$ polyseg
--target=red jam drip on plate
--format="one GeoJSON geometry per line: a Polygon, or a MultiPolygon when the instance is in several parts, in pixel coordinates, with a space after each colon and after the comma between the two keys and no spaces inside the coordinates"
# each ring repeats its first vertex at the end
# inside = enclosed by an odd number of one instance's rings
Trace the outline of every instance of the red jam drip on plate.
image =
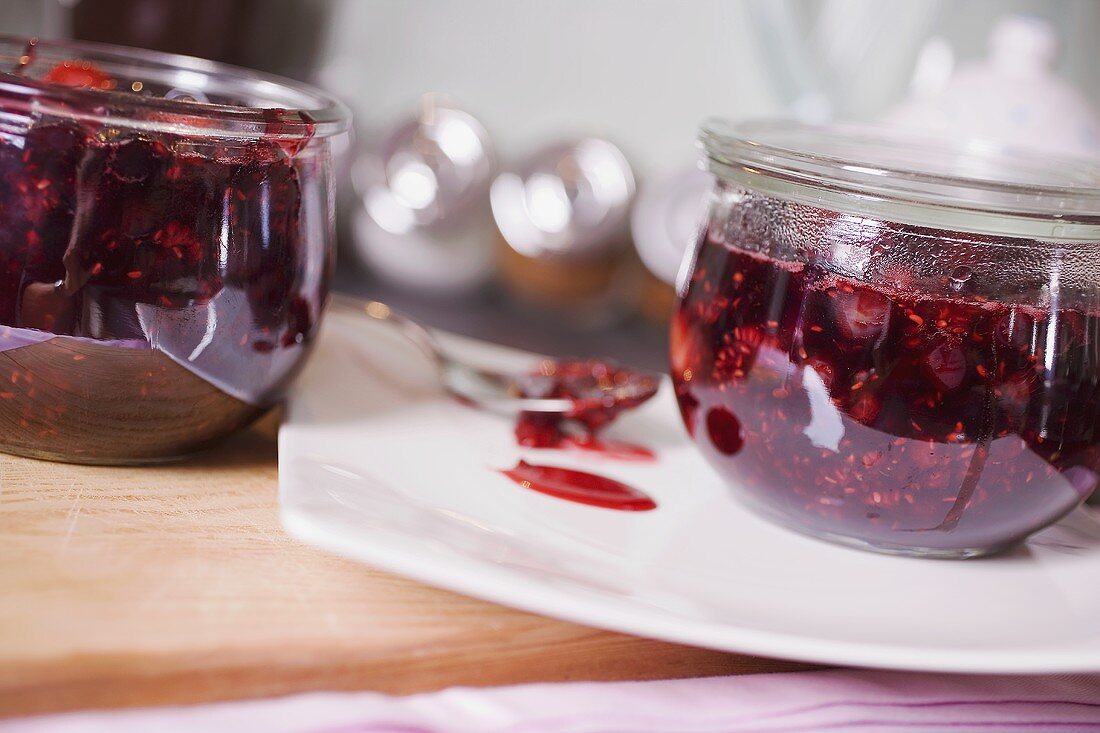
{"type": "Polygon", "coordinates": [[[640,405],[656,393],[658,382],[650,375],[634,371],[605,360],[562,359],[544,361],[520,383],[521,397],[572,400],[574,407],[564,414],[525,412],[520,415],[515,431],[517,442],[522,446],[530,448],[576,449],[625,460],[653,460],[654,452],[647,447],[622,441],[601,439],[597,436],[624,411],[640,405]]]}
{"type": "Polygon", "coordinates": [[[521,460],[514,468],[501,472],[520,486],[554,497],[592,506],[623,511],[647,511],[655,509],[657,505],[654,500],[642,492],[624,483],[602,476],[577,470],[543,465],[534,465],[521,460]]]}

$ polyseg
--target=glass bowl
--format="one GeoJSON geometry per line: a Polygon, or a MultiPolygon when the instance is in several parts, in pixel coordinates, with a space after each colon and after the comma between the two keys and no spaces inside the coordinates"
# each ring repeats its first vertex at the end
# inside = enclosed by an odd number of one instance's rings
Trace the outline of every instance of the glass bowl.
{"type": "Polygon", "coordinates": [[[0,451],[45,458],[90,463],[132,463],[167,460],[187,455],[244,426],[279,400],[307,354],[317,330],[332,266],[334,205],[331,147],[348,128],[348,113],[337,101],[304,85],[199,59],[91,43],[33,41],[0,37],[0,238],[0,451]]]}
{"type": "Polygon", "coordinates": [[[697,245],[681,272],[678,307],[670,333],[671,371],[683,420],[699,449],[739,498],[781,525],[818,537],[880,551],[923,556],[968,557],[1003,550],[1065,515],[1094,491],[1100,463],[1100,168],[1087,162],[1037,157],[980,143],[944,145],[865,127],[813,127],[776,120],[736,124],[713,122],[701,134],[715,182],[697,245]]]}

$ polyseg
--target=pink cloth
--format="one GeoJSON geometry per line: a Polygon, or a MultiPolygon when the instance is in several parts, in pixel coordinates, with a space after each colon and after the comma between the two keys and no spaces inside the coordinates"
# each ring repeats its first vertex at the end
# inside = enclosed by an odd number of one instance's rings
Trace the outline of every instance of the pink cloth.
{"type": "Polygon", "coordinates": [[[827,671],[649,682],[544,684],[482,689],[454,688],[437,693],[395,697],[372,693],[317,693],[275,699],[194,706],[49,715],[0,722],[0,733],[417,733],[710,733],[830,731],[948,731],[955,733],[1002,731],[1100,731],[1100,675],[1035,677],[931,675],[874,671],[831,670],[827,671]]]}

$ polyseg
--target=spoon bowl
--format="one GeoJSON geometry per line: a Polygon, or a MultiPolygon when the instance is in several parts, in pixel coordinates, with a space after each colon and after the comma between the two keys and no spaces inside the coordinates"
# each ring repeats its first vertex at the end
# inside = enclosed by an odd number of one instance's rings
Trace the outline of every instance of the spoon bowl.
{"type": "Polygon", "coordinates": [[[605,423],[621,412],[641,404],[653,396],[659,387],[660,377],[654,372],[610,366],[605,360],[544,360],[531,372],[511,373],[481,368],[450,356],[430,331],[381,302],[356,298],[341,294],[332,294],[331,302],[337,308],[360,313],[370,318],[391,324],[431,359],[436,366],[444,389],[459,401],[474,407],[506,416],[518,416],[529,412],[577,419],[589,423],[605,423]]]}

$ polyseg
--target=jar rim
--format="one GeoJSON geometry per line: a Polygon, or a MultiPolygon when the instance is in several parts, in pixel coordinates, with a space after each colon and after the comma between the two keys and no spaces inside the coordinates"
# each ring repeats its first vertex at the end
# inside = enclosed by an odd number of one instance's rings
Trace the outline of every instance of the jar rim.
{"type": "Polygon", "coordinates": [[[346,106],[333,96],[310,85],[279,76],[191,56],[88,41],[48,40],[0,34],[0,98],[9,103],[23,103],[63,115],[123,128],[168,131],[194,136],[244,138],[266,137],[281,140],[323,138],[347,132],[351,116],[346,106]],[[128,88],[124,91],[65,86],[14,70],[41,72],[67,61],[89,61],[115,77],[156,80],[197,92],[249,100],[249,104],[207,102],[143,95],[128,88]]]}
{"type": "Polygon", "coordinates": [[[1017,149],[980,139],[949,143],[882,126],[849,124],[815,125],[780,119],[759,119],[737,122],[715,117],[702,125],[700,138],[713,172],[737,177],[770,178],[840,195],[835,200],[849,199],[849,207],[862,208],[868,201],[988,217],[998,216],[1070,224],[1100,225],[1100,163],[1017,149]]]}

